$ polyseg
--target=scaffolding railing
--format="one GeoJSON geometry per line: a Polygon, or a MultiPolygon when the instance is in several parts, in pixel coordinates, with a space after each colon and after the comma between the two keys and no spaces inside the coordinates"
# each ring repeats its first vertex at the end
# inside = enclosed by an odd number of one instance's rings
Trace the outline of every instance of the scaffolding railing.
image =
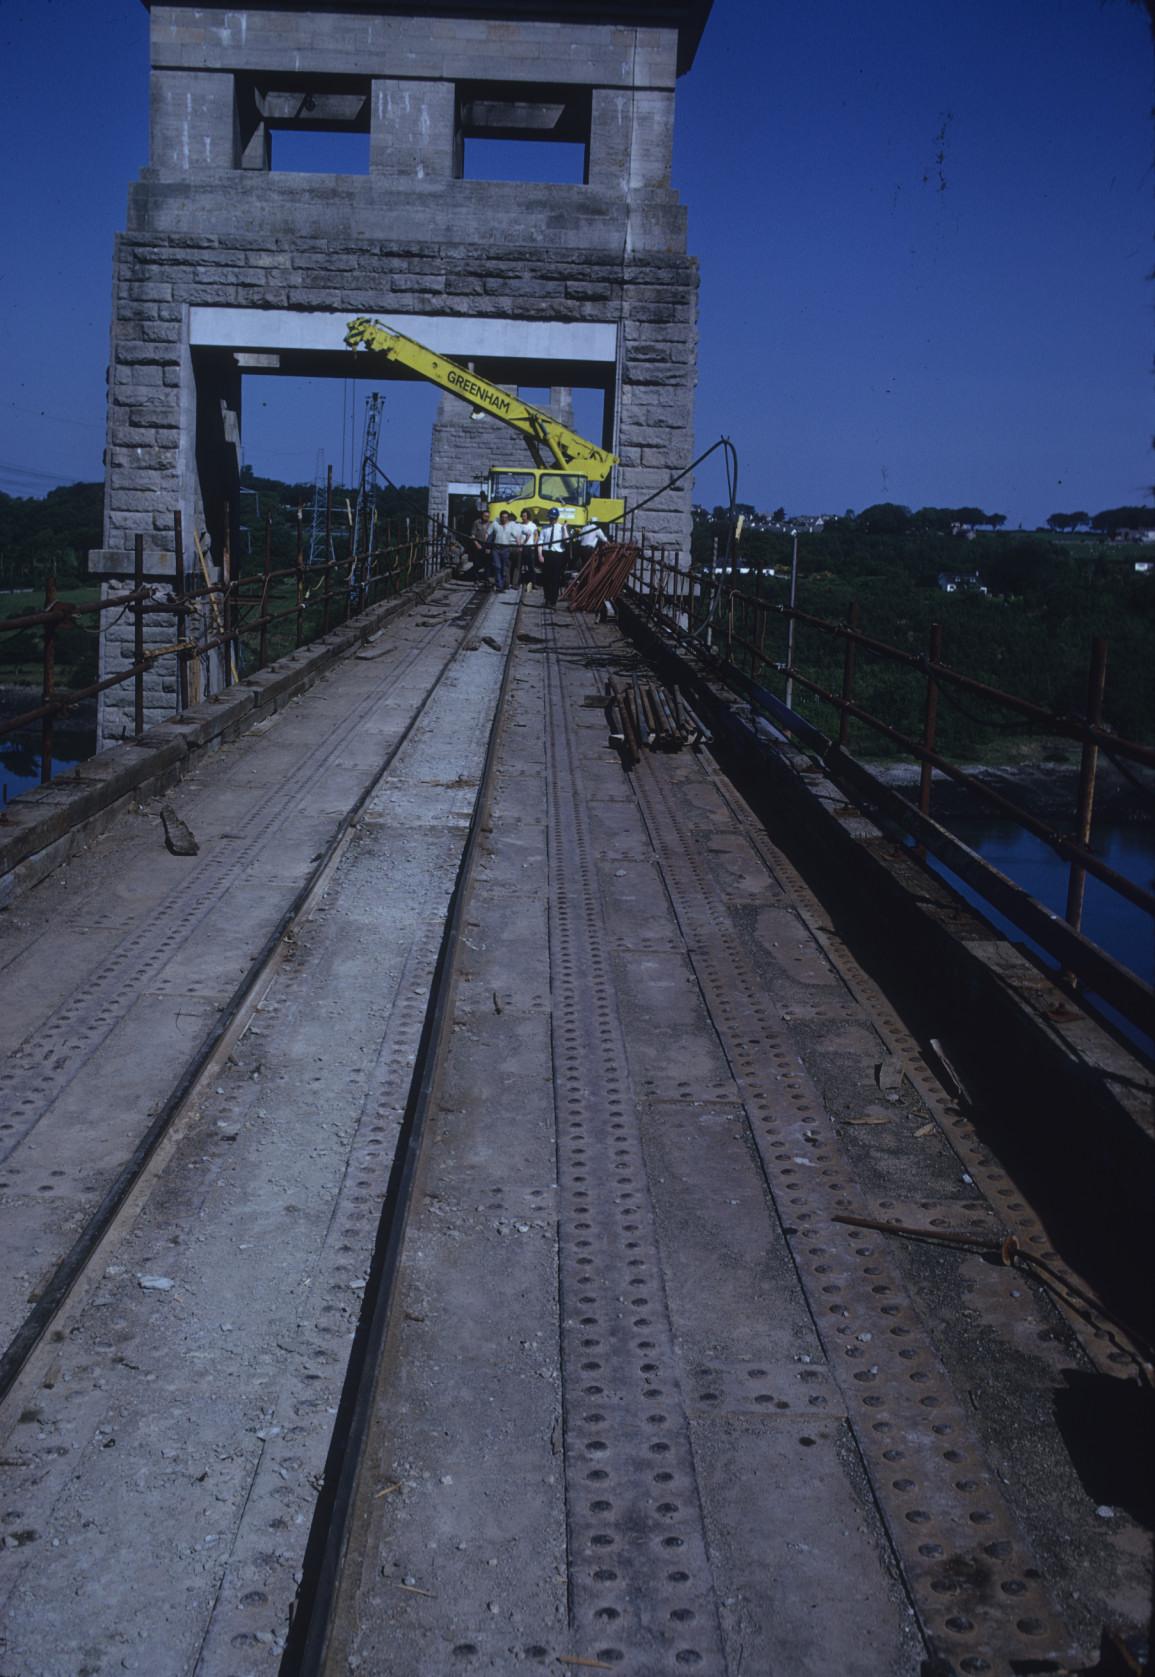
{"type": "Polygon", "coordinates": [[[217,580],[212,577],[198,537],[193,538],[200,572],[188,571],[181,512],[173,517],[174,582],[146,581],[144,535],[134,538],[132,586],[89,604],[58,599],[55,579],[47,580],[42,610],[0,620],[0,635],[41,628],[41,703],[5,719],[7,733],[40,727],[40,782],[46,786],[53,778],[54,731],[57,719],[101,694],[131,682],[133,686],[133,723],[128,738],[140,739],[146,728],[146,675],[164,659],[175,659],[177,671],[175,710],[179,713],[317,639],[362,612],[456,562],[461,547],[441,521],[413,517],[379,524],[373,547],[337,557],[334,551],[330,494],[326,514],[325,562],[307,565],[304,508],[298,508],[292,562],[275,562],[272,518],[266,519],[261,567],[244,574],[224,546],[217,580]],[[61,631],[92,620],[96,629],[105,613],[132,619],[132,656],[122,669],[81,687],[62,689],[56,681],[56,641],[61,631]],[[174,624],[173,638],[158,646],[146,646],[146,624],[158,618],[174,624]]]}

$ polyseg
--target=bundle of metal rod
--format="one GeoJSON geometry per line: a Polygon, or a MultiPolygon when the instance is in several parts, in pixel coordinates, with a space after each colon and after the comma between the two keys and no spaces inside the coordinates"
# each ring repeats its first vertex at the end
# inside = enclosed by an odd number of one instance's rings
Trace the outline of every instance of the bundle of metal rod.
{"type": "Polygon", "coordinates": [[[640,679],[635,674],[627,685],[619,683],[610,677],[607,684],[607,711],[612,741],[622,746],[629,762],[639,762],[642,746],[654,751],[675,751],[709,742],[711,735],[677,692],[640,679]]]}
{"type": "Polygon", "coordinates": [[[710,730],[678,690],[674,688],[675,714],[680,718],[681,726],[692,733],[691,744],[712,744],[713,736],[710,730]]]}
{"type": "Polygon", "coordinates": [[[641,754],[636,723],[632,706],[632,695],[627,695],[611,676],[607,682],[607,718],[609,723],[611,743],[619,744],[628,767],[638,763],[641,754]]]}
{"type": "Polygon", "coordinates": [[[632,691],[619,684],[612,676],[607,679],[607,712],[611,730],[611,740],[621,745],[627,766],[639,763],[641,756],[641,747],[637,714],[632,691]]]}
{"type": "Polygon", "coordinates": [[[565,595],[574,610],[595,612],[604,604],[617,598],[628,578],[639,553],[639,549],[631,543],[605,543],[594,549],[574,580],[567,587],[565,595]]]}

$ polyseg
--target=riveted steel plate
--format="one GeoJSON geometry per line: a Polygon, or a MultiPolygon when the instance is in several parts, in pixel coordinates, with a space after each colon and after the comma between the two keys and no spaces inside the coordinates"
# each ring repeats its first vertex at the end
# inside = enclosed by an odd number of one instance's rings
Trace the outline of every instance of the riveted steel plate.
{"type": "MultiPolygon", "coordinates": [[[[759,845],[778,880],[788,888],[791,899],[816,941],[831,954],[851,992],[845,1003],[848,1010],[868,1010],[872,1026],[895,1058],[1005,1235],[1013,1233],[1026,1253],[1045,1261],[1059,1285],[1054,1295],[1083,1349],[1100,1371],[1117,1378],[1132,1378],[1143,1363],[1144,1352],[1124,1331],[1109,1325],[1100,1313],[1089,1314],[1077,1300],[1094,1296],[1094,1288],[1056,1251],[1044,1223],[1004,1168],[983,1143],[974,1126],[932,1068],[886,996],[828,924],[829,916],[787,859],[763,838],[759,845]],[[1073,1306],[1063,1297],[1063,1287],[1072,1290],[1073,1306]]],[[[783,1019],[811,1017],[808,998],[782,1011],[783,1019]]],[[[814,1017],[826,1018],[834,1003],[824,998],[814,1017]]]]}
{"type": "Polygon", "coordinates": [[[552,1023],[558,1150],[564,1435],[572,1631],[591,1659],[648,1673],[725,1670],[687,1419],[682,1397],[621,1019],[612,995],[612,947],[587,809],[578,796],[569,702],[556,661],[551,661],[547,693],[549,734],[554,746],[548,773],[551,961],[555,987],[552,1023]]]}
{"type": "Polygon", "coordinates": [[[691,1368],[687,1402],[696,1413],[757,1415],[767,1420],[792,1418],[815,1422],[845,1417],[846,1410],[838,1387],[825,1367],[809,1361],[787,1366],[770,1359],[752,1357],[741,1361],[712,1359],[691,1368]]]}
{"type": "Polygon", "coordinates": [[[963,1672],[1006,1671],[1012,1661],[1065,1660],[1068,1642],[971,1424],[918,1315],[884,1235],[834,1224],[835,1213],[858,1213],[854,1184],[815,1087],[769,1006],[718,881],[684,831],[684,802],[659,773],[635,776],[634,786],[709,1009],[748,1114],[751,1132],[856,1441],[930,1647],[963,1672]]]}

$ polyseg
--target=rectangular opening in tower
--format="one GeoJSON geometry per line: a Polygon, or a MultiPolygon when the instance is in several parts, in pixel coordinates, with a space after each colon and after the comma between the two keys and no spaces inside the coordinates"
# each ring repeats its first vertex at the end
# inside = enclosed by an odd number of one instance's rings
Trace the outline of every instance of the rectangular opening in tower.
{"type": "Polygon", "coordinates": [[[280,172],[350,174],[369,174],[370,162],[370,80],[366,77],[279,75],[262,77],[238,77],[235,84],[242,167],[280,172]]]}
{"type": "Polygon", "coordinates": [[[429,447],[439,392],[426,385],[397,380],[249,373],[242,380],[242,463],[250,472],[294,486],[296,500],[306,485],[311,496],[318,456],[333,469],[339,517],[345,517],[345,491],[359,480],[364,443],[367,399],[375,391],[383,397],[378,454],[382,488],[387,479],[398,485],[415,486],[418,499],[425,493],[429,472],[429,447]]]}
{"type": "Polygon", "coordinates": [[[368,175],[370,150],[369,135],[317,132],[290,132],[277,132],[271,137],[270,168],[273,172],[315,173],[346,175],[368,175]]]}
{"type": "Polygon", "coordinates": [[[591,116],[590,89],[489,82],[457,84],[457,121],[461,175],[466,179],[514,181],[549,184],[583,184],[587,181],[591,116]]]}

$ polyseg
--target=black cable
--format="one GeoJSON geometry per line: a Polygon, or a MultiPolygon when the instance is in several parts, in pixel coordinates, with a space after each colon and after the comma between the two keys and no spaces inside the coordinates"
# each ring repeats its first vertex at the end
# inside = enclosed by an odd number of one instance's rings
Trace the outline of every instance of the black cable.
{"type": "Polygon", "coordinates": [[[727,438],[719,439],[726,444],[725,454],[728,497],[728,509],[726,545],[724,558],[727,566],[732,568],[734,561],[734,539],[736,526],[735,511],[737,496],[738,464],[736,451],[727,438]]]}
{"type": "MultiPolygon", "coordinates": [[[[635,514],[674,486],[719,448],[725,448],[733,458],[733,484],[730,507],[731,517],[737,490],[737,453],[729,438],[721,437],[683,470],[667,481],[664,485],[640,502],[632,504],[630,509],[631,515],[635,514]]],[[[601,527],[603,521],[590,521],[596,523],[601,527]]]]}

